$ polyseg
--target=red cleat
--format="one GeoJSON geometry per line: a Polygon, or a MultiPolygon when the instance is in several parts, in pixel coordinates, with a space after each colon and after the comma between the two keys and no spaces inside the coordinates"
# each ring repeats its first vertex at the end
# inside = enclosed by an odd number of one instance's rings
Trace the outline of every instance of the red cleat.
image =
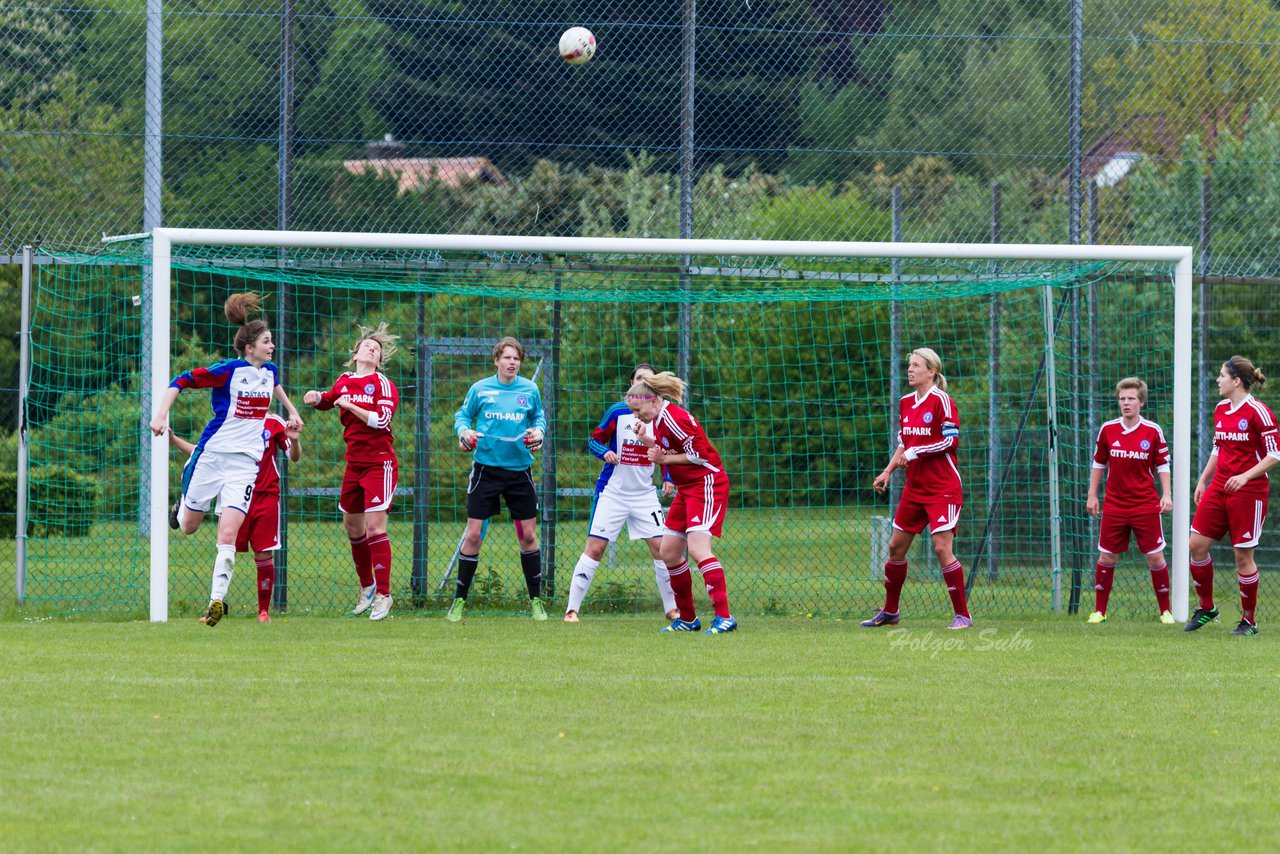
{"type": "Polygon", "coordinates": [[[272,622],[271,618],[268,611],[264,609],[259,611],[258,616],[258,623],[268,623],[272,622]]]}

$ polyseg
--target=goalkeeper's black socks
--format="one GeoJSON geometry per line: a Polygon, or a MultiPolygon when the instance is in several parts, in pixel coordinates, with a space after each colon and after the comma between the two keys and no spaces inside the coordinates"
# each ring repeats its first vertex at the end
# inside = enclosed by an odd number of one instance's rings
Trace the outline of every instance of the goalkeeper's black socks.
{"type": "Polygon", "coordinates": [[[527,552],[521,551],[520,555],[522,570],[525,577],[529,598],[539,598],[541,590],[541,564],[540,549],[527,552]]]}
{"type": "Polygon", "coordinates": [[[472,582],[478,567],[478,555],[466,555],[459,552],[458,561],[455,597],[465,600],[468,596],[472,582]]]}

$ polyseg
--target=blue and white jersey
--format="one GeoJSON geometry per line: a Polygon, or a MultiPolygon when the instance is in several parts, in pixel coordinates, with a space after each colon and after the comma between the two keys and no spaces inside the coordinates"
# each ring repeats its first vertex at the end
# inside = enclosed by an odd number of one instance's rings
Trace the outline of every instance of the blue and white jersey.
{"type": "Polygon", "coordinates": [[[518,471],[531,468],[534,457],[523,441],[526,429],[537,428],[545,432],[546,422],[538,387],[530,380],[517,377],[509,384],[502,383],[496,374],[472,384],[462,405],[455,415],[455,434],[460,436],[464,430],[473,429],[480,435],[473,457],[477,464],[518,471]]]}
{"type": "Polygon", "coordinates": [[[271,362],[257,368],[242,359],[230,359],[182,373],[170,383],[170,387],[179,389],[210,388],[214,416],[204,430],[197,444],[197,449],[226,453],[245,453],[257,460],[262,456],[264,448],[264,423],[269,410],[275,386],[279,384],[277,367],[271,362]]]}
{"type": "MultiPolygon", "coordinates": [[[[620,458],[617,464],[605,463],[597,482],[596,494],[608,493],[623,496],[652,496],[654,492],[653,474],[654,466],[648,457],[648,447],[637,438],[637,429],[644,425],[633,414],[625,402],[619,402],[609,408],[588,440],[588,450],[602,461],[607,452],[612,451],[620,458]]],[[[652,427],[646,429],[647,435],[652,438],[652,427]]]]}

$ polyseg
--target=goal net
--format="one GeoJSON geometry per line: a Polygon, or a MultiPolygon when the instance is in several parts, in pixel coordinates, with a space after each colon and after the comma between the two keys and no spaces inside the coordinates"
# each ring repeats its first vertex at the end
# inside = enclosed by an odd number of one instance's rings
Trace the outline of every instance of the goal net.
{"type": "MultiPolygon", "coordinates": [[[[1153,248],[790,243],[159,231],[148,241],[110,243],[100,256],[64,256],[38,270],[33,305],[34,352],[29,406],[29,529],[20,594],[28,608],[174,616],[198,614],[207,601],[214,536],[211,524],[188,538],[165,524],[184,459],[144,428],[170,376],[232,356],[233,332],[221,310],[228,293],[263,292],[285,387],[306,418],[300,462],[283,465],[284,547],[278,555],[277,607],[292,613],[344,614],[354,602],[357,585],[337,505],[344,447],[337,415],[301,406],[306,389],[327,389],[343,370],[358,325],[385,322],[402,338],[402,351],[383,369],[401,391],[393,428],[401,478],[390,518],[394,614],[440,613],[452,596],[453,560],[464,524],[469,455],[458,450],[451,424],[469,385],[493,373],[490,349],[501,336],[516,336],[529,352],[522,373],[540,386],[550,429],[532,472],[538,486],[545,585],[559,607],[584,544],[600,463],[586,443],[607,407],[622,399],[631,368],[644,361],[689,381],[688,404],[724,458],[732,486],[724,537],[716,542],[735,614],[864,616],[882,604],[881,574],[902,474],[884,496],[870,488],[896,443],[897,399],[909,391],[904,370],[911,349],[937,350],[960,417],[959,464],[965,499],[954,548],[966,572],[974,615],[1016,615],[1091,605],[1097,524],[1083,512],[1094,440],[1100,423],[1115,416],[1115,382],[1136,374],[1151,388],[1144,415],[1163,425],[1174,450],[1176,513],[1167,526],[1177,610],[1186,611],[1185,554],[1189,444],[1190,286],[1185,250],[1153,248]]],[[[648,550],[624,534],[600,563],[585,612],[660,613],[648,550]]],[[[525,607],[518,551],[506,510],[488,526],[470,609],[505,611],[525,607]]],[[[926,536],[911,549],[904,607],[918,616],[949,614],[949,601],[926,536]]],[[[1141,556],[1132,550],[1117,572],[1111,614],[1147,614],[1154,606],[1141,556]]],[[[182,393],[170,419],[173,432],[194,441],[210,416],[207,393],[182,393]]],[[[232,615],[253,609],[252,557],[245,555],[228,599],[232,615]]]]}

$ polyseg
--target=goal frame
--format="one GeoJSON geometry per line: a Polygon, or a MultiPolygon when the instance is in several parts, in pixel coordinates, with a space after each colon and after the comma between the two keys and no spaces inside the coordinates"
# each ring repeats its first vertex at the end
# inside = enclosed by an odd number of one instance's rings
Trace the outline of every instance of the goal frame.
{"type": "MultiPolygon", "coordinates": [[[[143,313],[149,320],[150,369],[145,403],[150,409],[161,399],[170,381],[171,261],[174,246],[244,246],[280,248],[471,251],[539,253],[692,256],[735,256],[1108,262],[1140,262],[1174,264],[1172,484],[1173,493],[1171,555],[1172,614],[1180,621],[1189,616],[1189,561],[1193,249],[1188,246],[1153,246],[802,241],[708,239],[505,236],[173,228],[161,227],[141,234],[102,238],[106,243],[150,238],[152,270],[143,289],[143,313]]],[[[152,436],[142,475],[149,487],[150,557],[149,614],[152,622],[167,622],[169,601],[168,456],[167,438],[152,436]]],[[[1057,435],[1057,412],[1051,407],[1048,411],[1050,436],[1057,435]]],[[[1059,509],[1050,507],[1055,531],[1059,509]]],[[[142,423],[149,423],[151,412],[143,412],[142,423]]]]}

